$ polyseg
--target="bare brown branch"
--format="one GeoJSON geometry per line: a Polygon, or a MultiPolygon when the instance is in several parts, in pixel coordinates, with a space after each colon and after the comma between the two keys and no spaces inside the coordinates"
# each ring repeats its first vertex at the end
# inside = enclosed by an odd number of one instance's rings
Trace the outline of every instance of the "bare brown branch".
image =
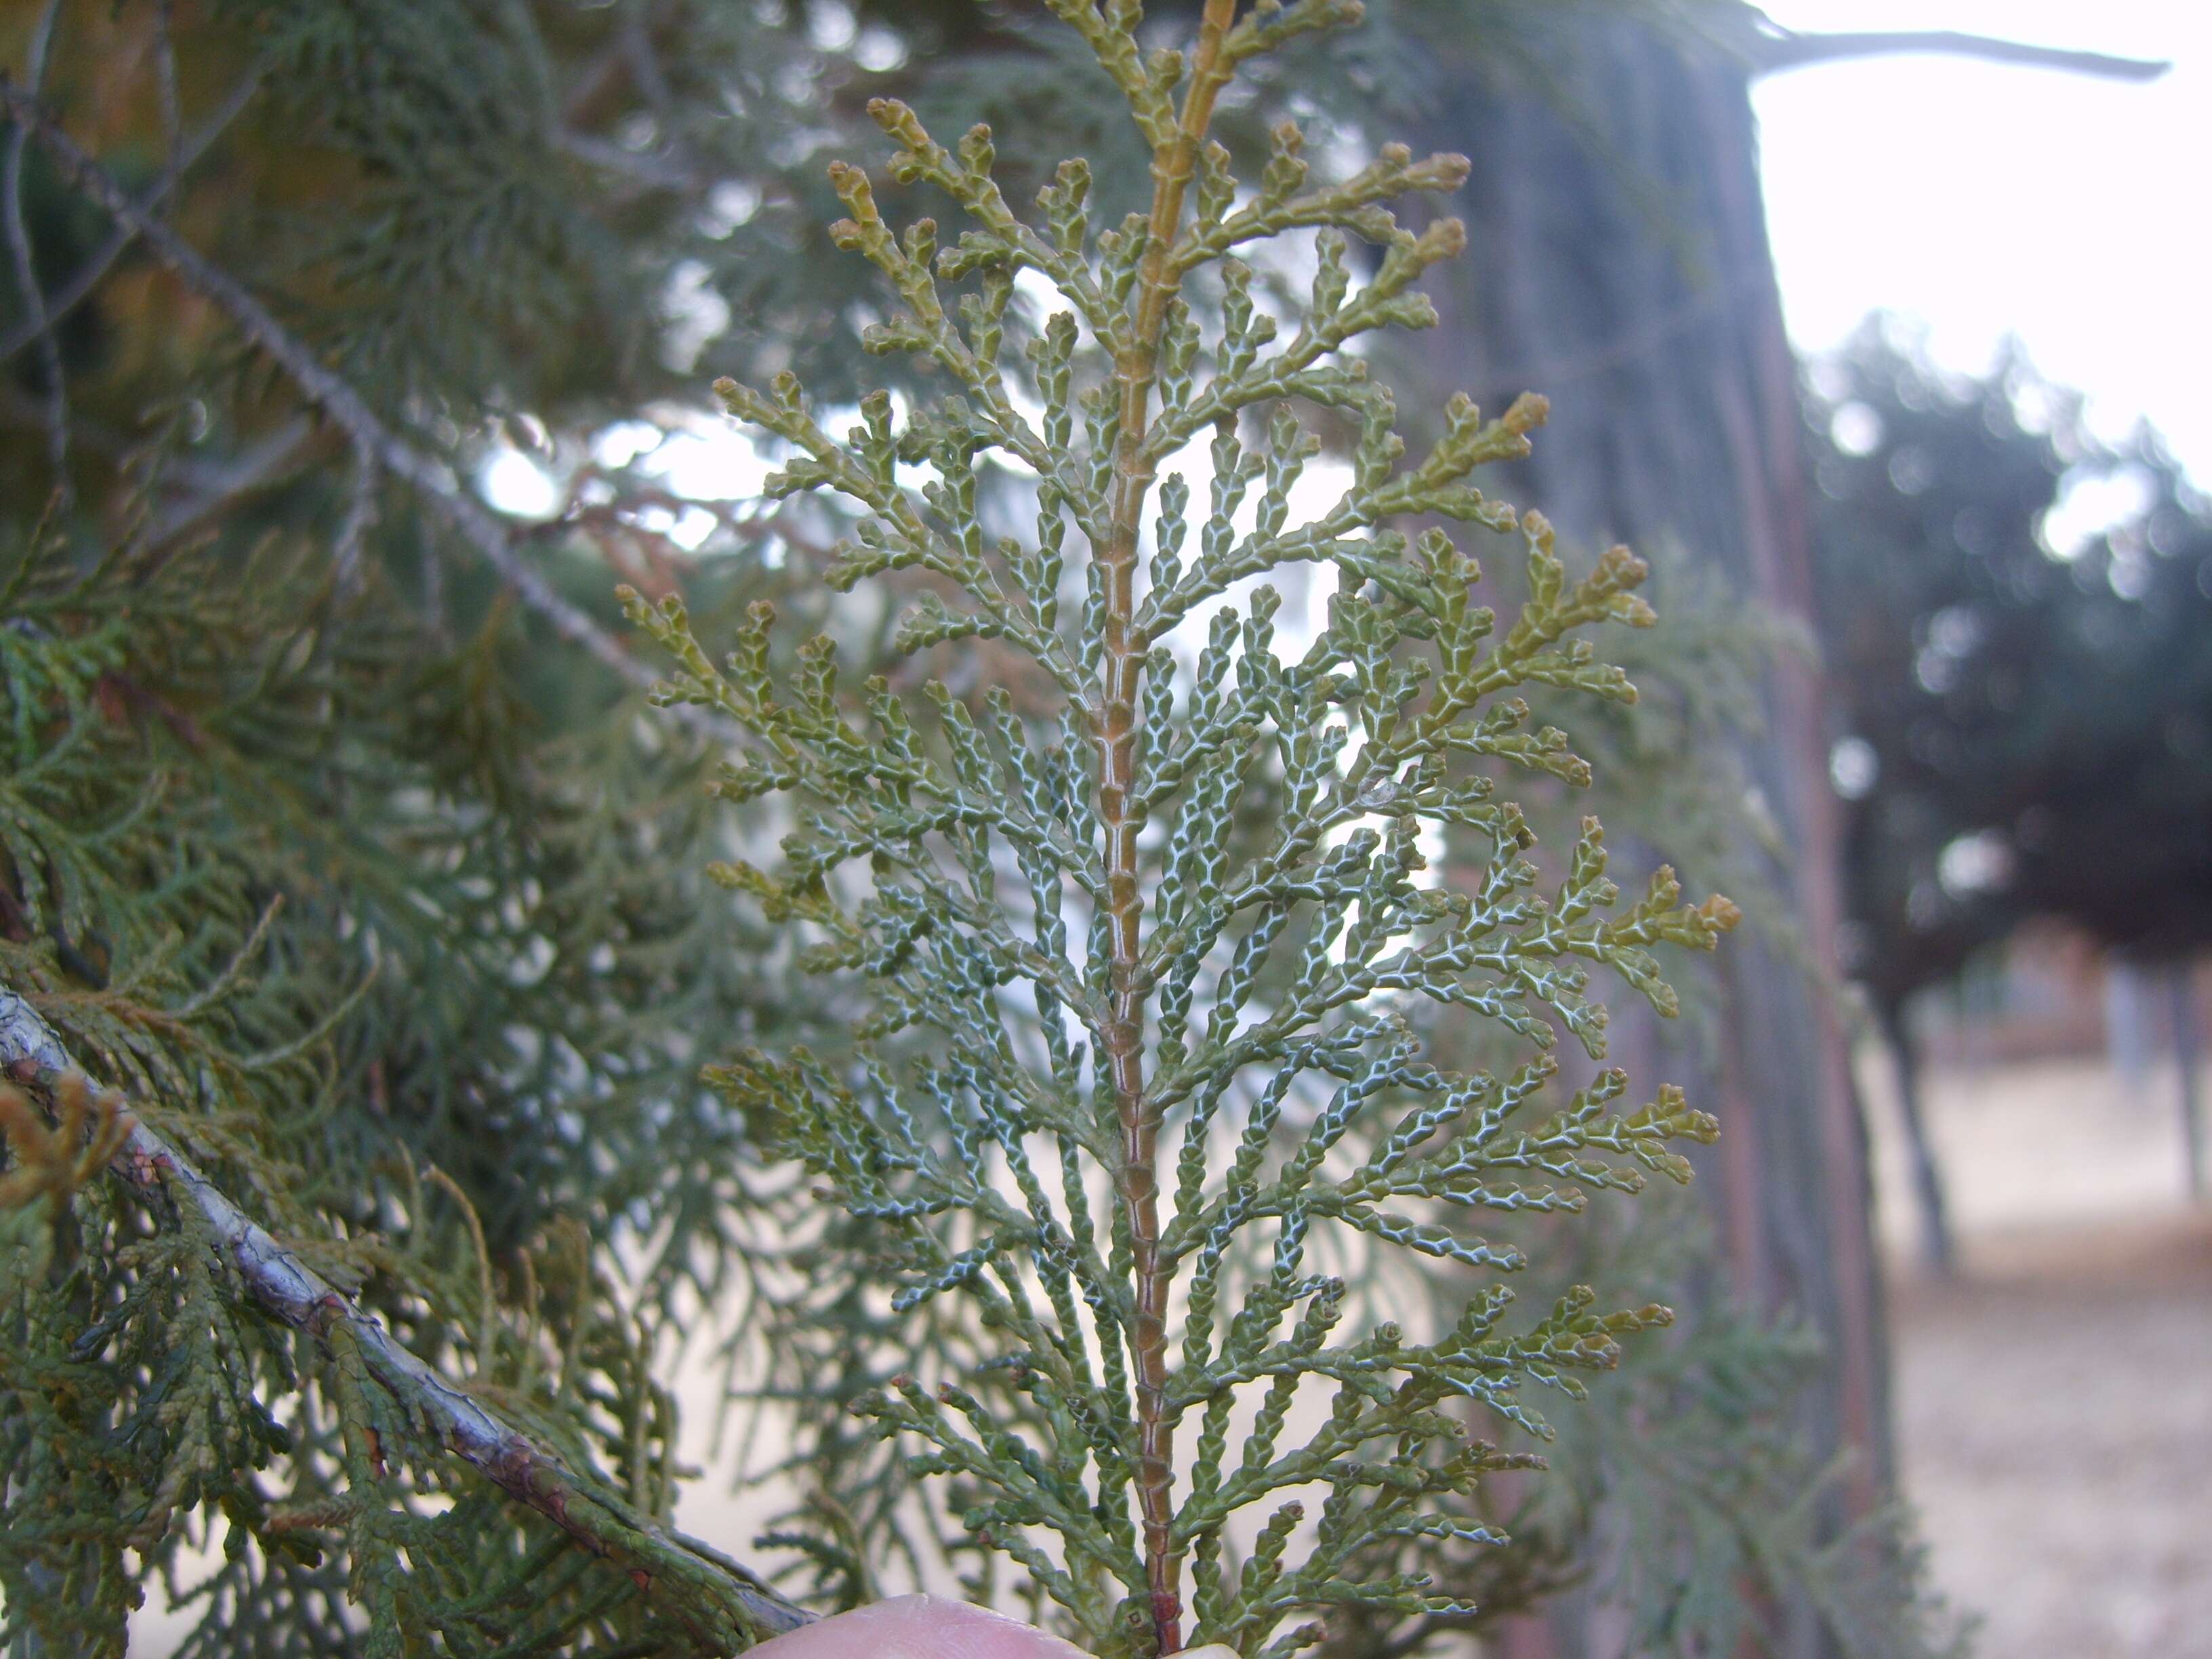
{"type": "Polygon", "coordinates": [[[1906,31],[1804,33],[1788,32],[1760,38],[1752,54],[1755,69],[1762,75],[1820,64],[1874,57],[1920,53],[1957,56],[2132,82],[2149,82],[2161,77],[2172,66],[2166,61],[2130,58],[2090,52],[2054,48],[1955,31],[1906,31]]]}
{"type": "MultiPolygon", "coordinates": [[[[128,225],[118,224],[109,237],[75,272],[43,299],[43,320],[27,319],[0,339],[0,362],[4,362],[36,339],[45,337],[82,303],[136,239],[136,231],[128,225]]],[[[185,173],[215,142],[251,101],[261,82],[258,68],[245,75],[220,106],[184,143],[180,152],[141,202],[149,215],[162,212],[185,173]]]]}
{"type": "MultiPolygon", "coordinates": [[[[55,489],[65,495],[69,488],[67,466],[70,434],[70,410],[58,337],[52,331],[25,213],[24,186],[28,125],[19,120],[9,134],[4,158],[0,160],[0,225],[3,225],[14,282],[21,295],[27,324],[40,344],[50,465],[55,489]]],[[[27,70],[30,85],[27,97],[34,99],[43,83],[59,7],[58,0],[48,0],[33,27],[27,70]]]]}

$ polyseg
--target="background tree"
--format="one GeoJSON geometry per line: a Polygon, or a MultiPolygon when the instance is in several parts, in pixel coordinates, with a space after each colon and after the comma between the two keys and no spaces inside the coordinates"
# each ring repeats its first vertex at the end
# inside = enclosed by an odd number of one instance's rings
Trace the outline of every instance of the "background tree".
{"type": "Polygon", "coordinates": [[[1893,326],[1876,319],[1814,371],[1808,409],[1820,489],[1814,502],[1822,639],[1836,691],[1834,770],[1848,805],[1845,842],[1853,976],[1865,986],[1893,1057],[1912,1134],[1928,1247],[1938,1263],[1949,1260],[1938,1173],[1918,1121],[1918,1048],[1908,1004],[2034,919],[2059,921],[2148,963],[2185,961],[2206,948],[2212,886],[2212,534],[2205,502],[2150,432],[2107,447],[2086,432],[2078,395],[2043,382],[2016,353],[1978,380],[1940,372],[1893,326]],[[2112,501],[2112,522],[2069,530],[2069,501],[2112,501]]]}
{"type": "MultiPolygon", "coordinates": [[[[1656,580],[1671,605],[1719,592],[1734,609],[1802,626],[1809,611],[1807,528],[1789,357],[1765,239],[1749,100],[1757,19],[1729,7],[1684,8],[1689,28],[1580,6],[1527,32],[1510,71],[1462,49],[1443,11],[1413,14],[1428,70],[1423,139],[1510,161],[1474,184],[1477,237],[1469,264],[1441,296],[1449,348],[1429,359],[1427,372],[1499,397],[1524,384],[1561,386],[1557,447],[1530,459],[1521,487],[1583,545],[1622,537],[1661,550],[1656,580]]],[[[1834,1539],[1873,1510],[1889,1478],[1885,1374],[1856,1103],[1829,984],[1837,902],[1826,854],[1835,843],[1829,799],[1818,769],[1818,688],[1801,659],[1784,650],[1741,674],[1748,712],[1726,722],[1682,690],[1698,673],[1660,680],[1699,744],[1723,756],[1757,806],[1748,818],[1709,799],[1646,829],[1643,857],[1729,872],[1759,923],[1708,991],[1717,1014],[1700,1044],[1644,1027],[1621,1034],[1632,1048],[1698,1074],[1729,1110],[1708,1188],[1727,1264],[1705,1294],[1804,1317],[1826,1358],[1795,1404],[1796,1425],[1820,1462],[1841,1459],[1845,1478],[1816,1501],[1816,1534],[1834,1539]]],[[[1794,1655],[1832,1651],[1834,1623],[1803,1583],[1780,1587],[1764,1622],[1762,1650],[1794,1655]]],[[[1514,1654],[1590,1651],[1603,1617],[1595,1597],[1567,1597],[1514,1633],[1514,1654]]]]}
{"type": "MultiPolygon", "coordinates": [[[[1445,344],[1406,368],[1498,398],[1530,384],[1559,388],[1552,441],[1527,462],[1516,486],[1586,546],[1621,536],[1654,550],[1662,614],[1685,615],[1717,593],[1733,616],[1749,606],[1800,639],[1814,634],[1816,564],[1794,381],[1760,207],[1750,84],[1759,75],[1841,56],[1896,50],[1955,50],[2104,74],[2157,70],[1953,36],[1788,34],[1745,7],[1690,4],[1638,11],[1581,3],[1520,15],[1503,49],[1468,50],[1458,7],[1392,7],[1418,50],[1401,54],[1396,99],[1425,114],[1421,141],[1504,161],[1472,180],[1470,210],[1485,230],[1440,295],[1445,344]]],[[[1824,1342],[1829,1361],[1797,1407],[1808,1441],[1850,1469],[1819,1522],[1833,1537],[1876,1504],[1889,1479],[1886,1382],[1859,1116],[1838,1006],[1840,825],[1827,781],[1823,684],[1808,659],[1787,647],[1729,675],[1692,641],[1686,674],[1655,664],[1644,682],[1678,712],[1691,741],[1735,766],[1752,809],[1730,812],[1727,796],[1678,803],[1648,851],[1743,893],[1770,923],[1716,968],[1717,1020],[1706,1042],[1679,1055],[1733,1111],[1711,1184],[1729,1268],[1723,1296],[1800,1310],[1824,1342]],[[1741,701],[1698,696],[1716,683],[1741,686],[1741,701]]],[[[1515,1638],[1525,1652],[1584,1651],[1598,1639],[1592,1607],[1567,1597],[1515,1638]]],[[[1799,1589],[1780,1598],[1770,1650],[1811,1654],[1835,1639],[1815,1597],[1799,1589]]],[[[1656,1027],[1624,1036],[1631,1044],[1666,1041],[1656,1027]]]]}

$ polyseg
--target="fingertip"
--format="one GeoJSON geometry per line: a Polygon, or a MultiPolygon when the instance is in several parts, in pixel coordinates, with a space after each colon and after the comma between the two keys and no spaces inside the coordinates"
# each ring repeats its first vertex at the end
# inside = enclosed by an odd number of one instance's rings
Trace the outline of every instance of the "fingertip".
{"type": "Polygon", "coordinates": [[[752,1650],[763,1659],[1085,1659],[1082,1650],[1061,1638],[990,1610],[946,1598],[921,1595],[890,1598],[780,1636],[752,1650]]]}

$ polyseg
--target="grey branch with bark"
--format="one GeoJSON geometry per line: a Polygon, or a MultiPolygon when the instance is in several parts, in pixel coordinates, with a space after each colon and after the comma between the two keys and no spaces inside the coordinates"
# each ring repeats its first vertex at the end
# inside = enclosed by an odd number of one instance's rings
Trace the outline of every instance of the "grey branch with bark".
{"type": "MultiPolygon", "coordinates": [[[[512,1498],[559,1526],[579,1547],[624,1569],[646,1594],[663,1597],[674,1614],[732,1651],[811,1621],[813,1617],[726,1556],[638,1512],[603,1480],[577,1469],[516,1429],[398,1342],[382,1325],[244,1212],[178,1148],[143,1123],[134,1121],[110,1170],[144,1195],[195,1211],[222,1245],[225,1264],[261,1310],[325,1345],[341,1329],[364,1361],[368,1376],[401,1407],[407,1418],[434,1431],[443,1448],[472,1466],[512,1498]]],[[[53,1030],[23,995],[0,986],[0,1076],[47,1099],[62,1078],[82,1070],[53,1030]]]]}

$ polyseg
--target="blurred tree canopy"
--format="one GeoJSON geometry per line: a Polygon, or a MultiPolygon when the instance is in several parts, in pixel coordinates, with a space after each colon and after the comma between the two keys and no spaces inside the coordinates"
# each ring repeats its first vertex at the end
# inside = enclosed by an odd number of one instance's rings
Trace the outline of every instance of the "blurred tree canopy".
{"type": "MultiPolygon", "coordinates": [[[[1905,1005],[2033,920],[2060,921],[2142,962],[2182,959],[2212,943],[2212,507],[2149,430],[2112,447],[2086,430],[2079,394],[2042,380],[2016,349],[1981,378],[1939,370],[1897,325],[1876,318],[1810,373],[1807,412],[1815,466],[1820,623],[1834,697],[1833,781],[1849,803],[1845,839],[1851,975],[1865,986],[1907,1079],[1917,1068],[1905,1005]]],[[[1925,1200],[1935,1206],[1932,1169],[1923,1174],[1925,1200]]]]}
{"type": "Polygon", "coordinates": [[[1851,800],[1853,915],[1869,933],[1854,966],[1886,1000],[1952,975],[1978,945],[2029,915],[2067,920],[2112,946],[2154,959],[2202,948],[2212,915],[2212,513],[2153,432],[2108,447],[2086,433],[2079,395],[2042,381],[2017,354],[1980,379],[1943,374],[1877,323],[1816,368],[1813,380],[1822,631],[1839,691],[1838,786],[1851,800]],[[2110,520],[2081,523],[2075,502],[2110,520]]]}

